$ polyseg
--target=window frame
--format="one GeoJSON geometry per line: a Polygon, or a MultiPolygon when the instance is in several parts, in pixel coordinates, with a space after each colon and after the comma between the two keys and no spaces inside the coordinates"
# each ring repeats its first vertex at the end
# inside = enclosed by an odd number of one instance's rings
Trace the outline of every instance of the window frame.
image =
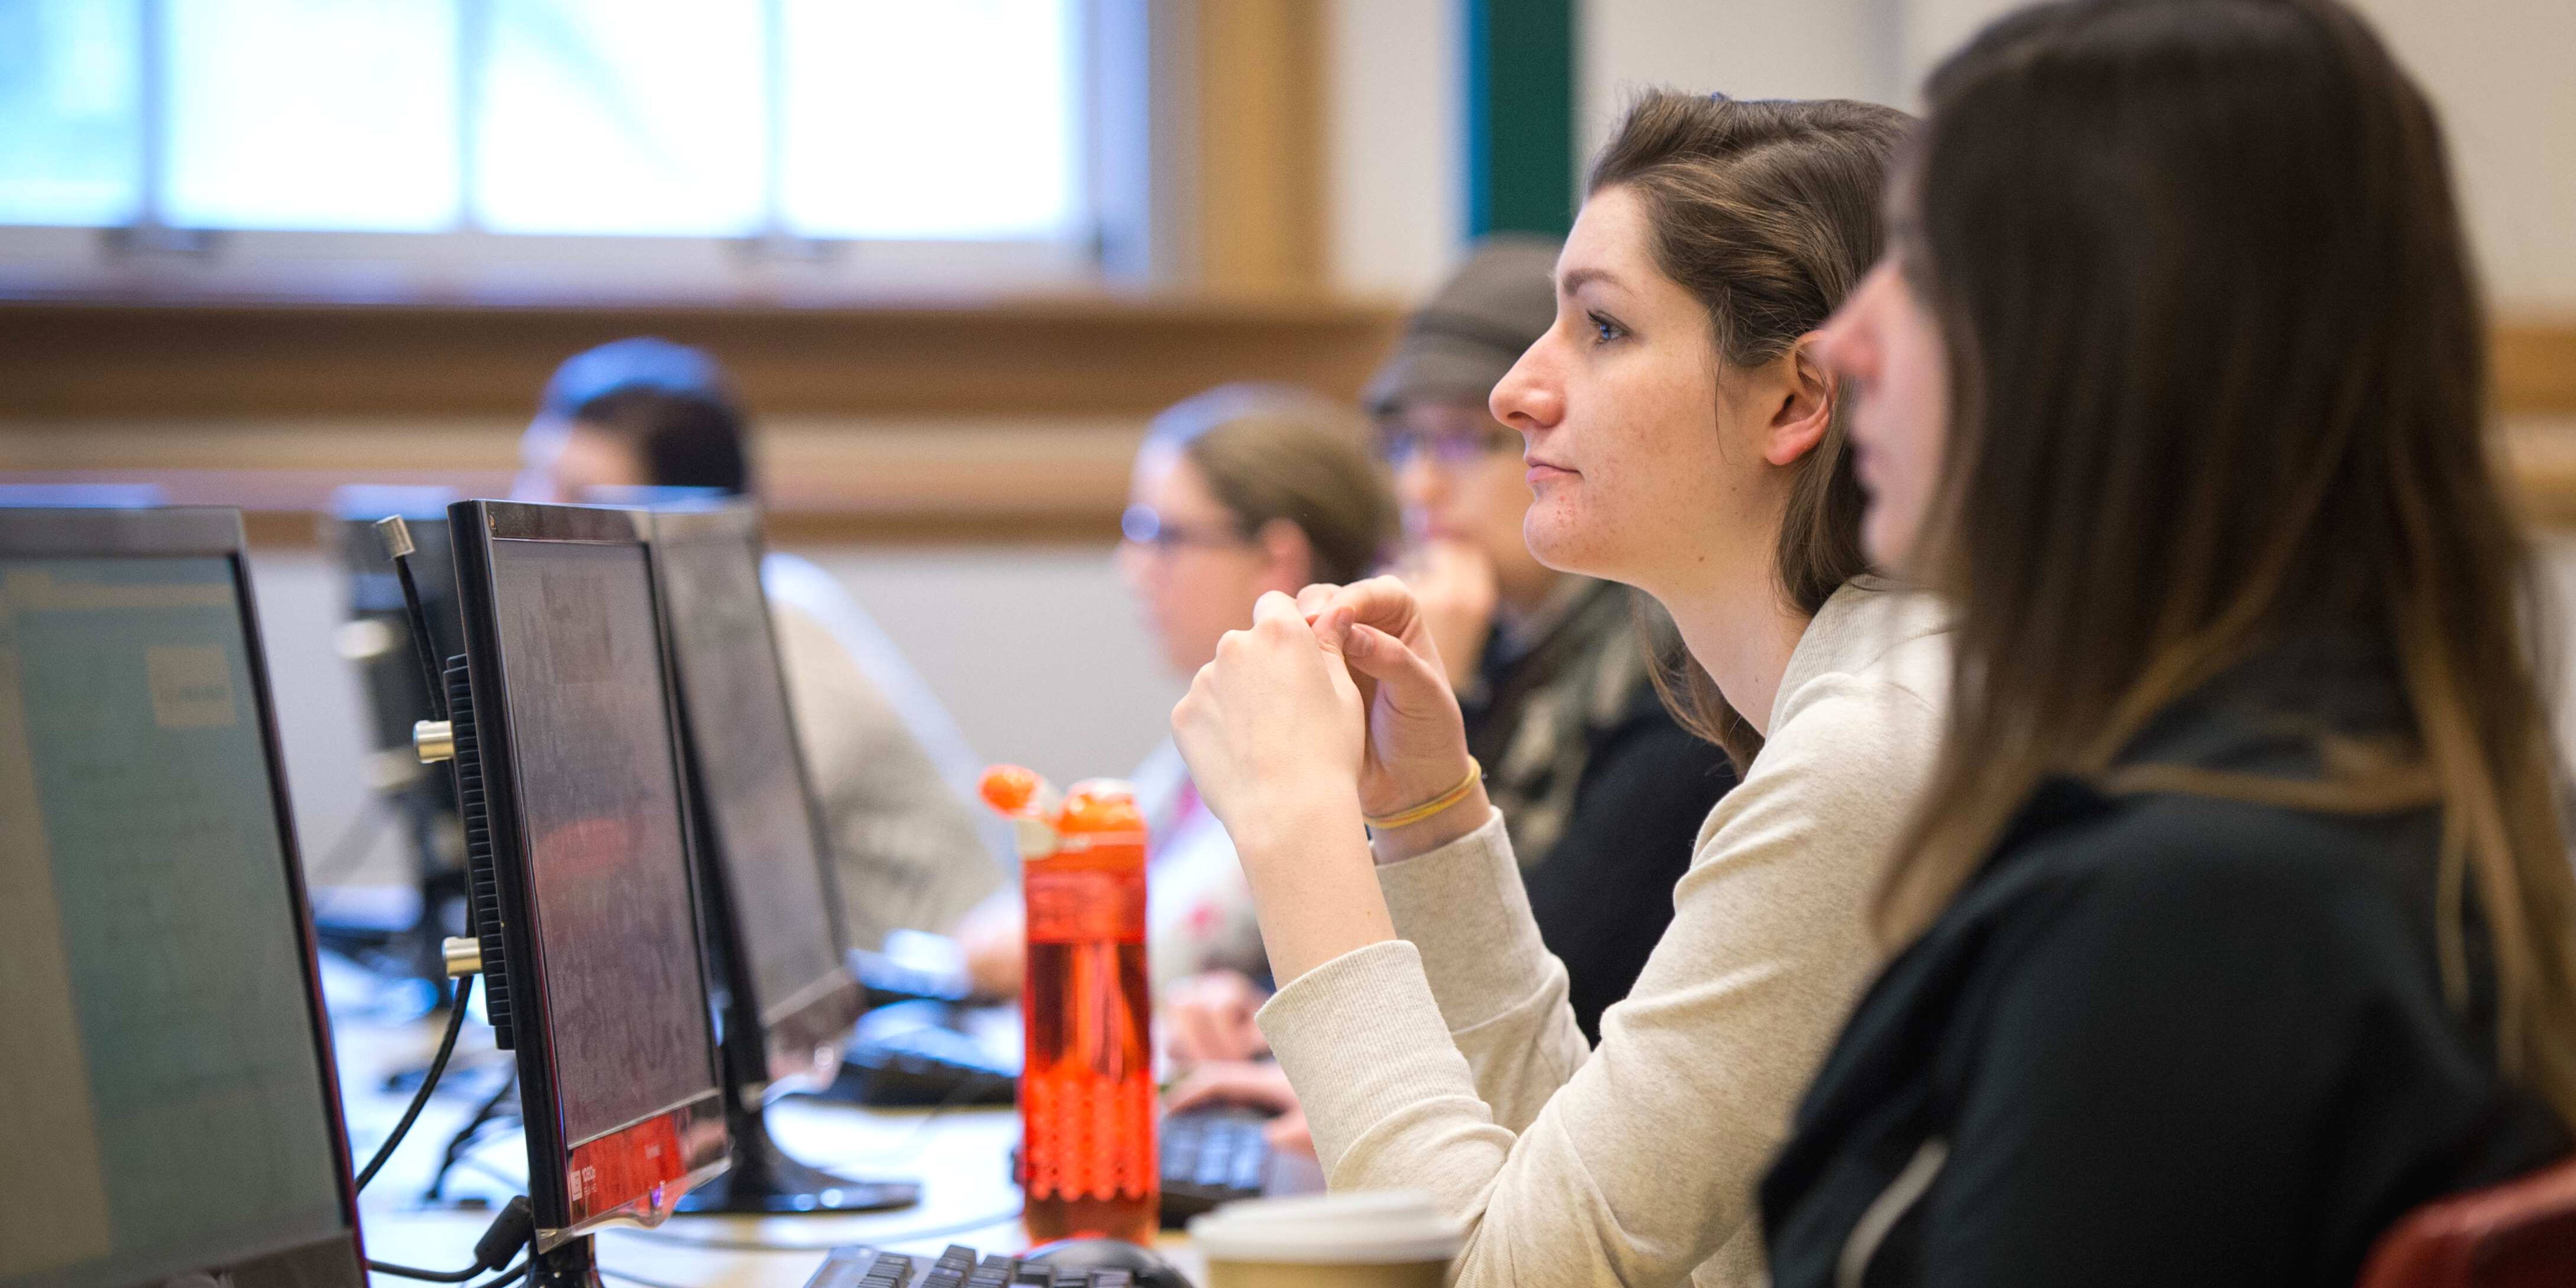
{"type": "MultiPolygon", "coordinates": [[[[459,129],[466,137],[455,222],[446,230],[417,232],[186,228],[164,220],[168,0],[133,0],[140,8],[140,198],[137,216],[125,225],[0,224],[0,297],[26,299],[254,300],[496,304],[689,302],[820,306],[926,295],[1085,291],[1142,280],[1166,257],[1148,248],[1151,175],[1145,86],[1126,82],[1147,72],[1142,0],[1066,0],[1077,143],[1073,167],[1073,217],[1061,237],[914,239],[806,236],[787,226],[782,212],[783,0],[762,0],[767,67],[762,227],[745,235],[687,236],[489,232],[475,227],[470,108],[479,71],[473,54],[459,54],[459,129]]],[[[489,0],[454,0],[463,50],[479,49],[489,0]]]]}

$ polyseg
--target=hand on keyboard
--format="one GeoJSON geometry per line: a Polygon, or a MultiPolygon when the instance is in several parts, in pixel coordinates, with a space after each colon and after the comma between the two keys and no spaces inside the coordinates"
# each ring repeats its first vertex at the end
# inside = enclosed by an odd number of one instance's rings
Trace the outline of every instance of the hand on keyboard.
{"type": "Polygon", "coordinates": [[[1315,1148],[1307,1119],[1284,1073],[1272,1062],[1222,1061],[1200,1064],[1182,1079],[1167,1097],[1167,1113],[1178,1115],[1223,1106],[1243,1107],[1272,1115],[1263,1131],[1269,1146],[1277,1151],[1315,1157],[1315,1148]]]}
{"type": "Polygon", "coordinates": [[[1238,971],[1215,970],[1180,980],[1165,991],[1162,1027],[1170,1056],[1180,1062],[1243,1061],[1268,1053],[1269,1047],[1253,1018],[1270,993],[1238,971]]]}

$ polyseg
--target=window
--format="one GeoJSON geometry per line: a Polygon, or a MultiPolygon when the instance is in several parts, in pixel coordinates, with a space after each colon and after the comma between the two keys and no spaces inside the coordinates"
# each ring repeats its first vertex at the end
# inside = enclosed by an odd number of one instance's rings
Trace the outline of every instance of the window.
{"type": "Polygon", "coordinates": [[[354,295],[598,287],[789,291],[918,277],[1088,275],[1098,240],[1082,0],[0,0],[0,259],[0,289],[39,292],[140,284],[354,295]]]}

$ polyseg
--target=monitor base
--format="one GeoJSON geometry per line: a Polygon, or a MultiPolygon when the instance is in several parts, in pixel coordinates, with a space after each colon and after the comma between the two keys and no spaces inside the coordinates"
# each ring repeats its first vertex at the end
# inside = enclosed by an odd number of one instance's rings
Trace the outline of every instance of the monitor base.
{"type": "Polygon", "coordinates": [[[907,1180],[854,1180],[805,1165],[788,1156],[772,1139],[760,1110],[742,1110],[729,1096],[728,1124],[735,1146],[729,1171],[683,1195],[676,1209],[680,1214],[754,1214],[777,1215],[844,1213],[901,1209],[920,1203],[920,1184],[907,1180]]]}
{"type": "Polygon", "coordinates": [[[527,1281],[528,1288],[605,1288],[596,1263],[593,1238],[584,1236],[568,1242],[547,1253],[534,1254],[527,1281]]]}

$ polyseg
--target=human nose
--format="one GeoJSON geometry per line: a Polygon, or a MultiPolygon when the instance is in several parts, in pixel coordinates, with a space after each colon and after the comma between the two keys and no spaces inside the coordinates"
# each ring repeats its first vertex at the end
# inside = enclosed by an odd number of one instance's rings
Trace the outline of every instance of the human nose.
{"type": "Polygon", "coordinates": [[[1526,350],[1489,396],[1489,410],[1498,422],[1526,435],[1554,426],[1563,418],[1564,398],[1554,359],[1555,335],[1553,331],[1526,350]]]}
{"type": "Polygon", "coordinates": [[[1122,540],[1116,550],[1116,563],[1121,576],[1131,593],[1141,595],[1147,592],[1154,562],[1154,547],[1131,540],[1122,540]]]}
{"type": "Polygon", "coordinates": [[[1409,506],[1427,506],[1435,502],[1440,491],[1441,472],[1430,459],[1431,452],[1416,452],[1396,471],[1395,481],[1399,500],[1409,506]]]}
{"type": "Polygon", "coordinates": [[[1812,346],[1818,361],[1839,378],[1865,382],[1874,377],[1878,365],[1877,347],[1872,338],[1872,327],[1887,291],[1888,264],[1880,263],[1820,329],[1812,346]]]}

